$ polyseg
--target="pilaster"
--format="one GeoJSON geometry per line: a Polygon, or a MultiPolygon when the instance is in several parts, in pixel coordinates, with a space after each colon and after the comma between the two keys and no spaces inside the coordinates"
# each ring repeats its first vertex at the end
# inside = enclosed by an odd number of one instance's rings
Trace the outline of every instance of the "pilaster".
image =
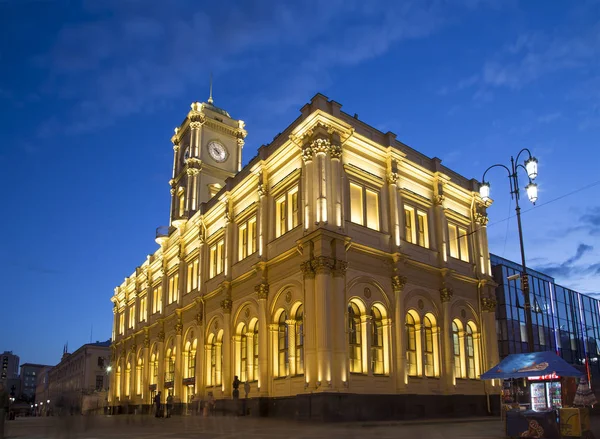
{"type": "Polygon", "coordinates": [[[395,340],[394,346],[396,347],[395,354],[395,365],[396,389],[401,392],[405,391],[407,382],[406,367],[406,343],[405,312],[402,293],[407,281],[406,276],[394,275],[391,279],[392,288],[394,295],[394,319],[396,323],[394,328],[395,340]]]}
{"type": "Polygon", "coordinates": [[[258,380],[259,396],[264,396],[268,395],[268,385],[269,381],[268,376],[268,342],[267,302],[269,291],[269,285],[264,281],[254,287],[257,296],[259,320],[258,335],[259,339],[258,346],[259,353],[258,354],[258,371],[259,375],[258,380]]]}
{"type": "Polygon", "coordinates": [[[453,358],[453,344],[451,327],[450,308],[453,295],[453,290],[446,286],[439,289],[440,295],[440,299],[442,303],[443,321],[438,326],[441,330],[442,350],[444,358],[440,372],[443,380],[443,388],[445,393],[451,393],[453,388],[454,363],[453,358]]]}

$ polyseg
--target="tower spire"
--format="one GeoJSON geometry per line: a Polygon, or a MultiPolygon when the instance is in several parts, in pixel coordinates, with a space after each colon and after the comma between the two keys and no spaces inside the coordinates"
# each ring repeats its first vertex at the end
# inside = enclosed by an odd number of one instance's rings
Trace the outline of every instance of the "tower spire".
{"type": "Polygon", "coordinates": [[[212,89],[212,73],[211,71],[210,78],[210,89],[208,101],[209,104],[213,104],[212,89]]]}

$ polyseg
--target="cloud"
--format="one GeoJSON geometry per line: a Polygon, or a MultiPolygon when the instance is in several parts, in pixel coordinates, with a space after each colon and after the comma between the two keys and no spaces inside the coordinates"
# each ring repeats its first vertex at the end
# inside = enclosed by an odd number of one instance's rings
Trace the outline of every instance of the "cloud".
{"type": "Polygon", "coordinates": [[[550,123],[557,120],[558,119],[562,116],[562,112],[555,112],[551,113],[545,114],[538,116],[537,120],[539,123],[546,124],[550,123]]]}
{"type": "Polygon", "coordinates": [[[595,206],[591,207],[588,207],[584,213],[580,217],[577,225],[568,230],[568,232],[573,232],[582,231],[592,236],[600,236],[600,206],[595,206]]]}
{"type": "MultiPolygon", "coordinates": [[[[71,109],[67,115],[56,115],[45,122],[39,134],[45,136],[59,134],[61,130],[76,133],[97,129],[134,114],[150,112],[187,96],[190,101],[201,97],[190,95],[190,90],[205,90],[209,71],[222,77],[231,72],[242,80],[252,70],[261,72],[255,95],[246,97],[245,101],[262,104],[265,109],[280,113],[305,101],[317,91],[330,85],[333,70],[338,67],[354,66],[380,56],[404,40],[428,37],[446,24],[447,11],[494,5],[495,1],[473,1],[452,5],[437,1],[371,2],[333,0],[325,3],[314,0],[300,3],[269,0],[234,3],[212,3],[211,9],[199,8],[195,2],[185,1],[169,4],[158,2],[148,4],[134,0],[85,3],[88,21],[66,24],[53,38],[50,50],[31,61],[48,78],[41,88],[42,95],[68,103],[71,109]]],[[[468,79],[458,87],[467,87],[472,79],[468,79]]]]}
{"type": "Polygon", "coordinates": [[[575,254],[561,263],[554,263],[538,266],[535,269],[552,277],[566,279],[575,279],[582,276],[600,276],[600,263],[588,264],[575,264],[583,258],[583,256],[593,251],[594,247],[586,244],[580,243],[577,248],[575,254]]]}

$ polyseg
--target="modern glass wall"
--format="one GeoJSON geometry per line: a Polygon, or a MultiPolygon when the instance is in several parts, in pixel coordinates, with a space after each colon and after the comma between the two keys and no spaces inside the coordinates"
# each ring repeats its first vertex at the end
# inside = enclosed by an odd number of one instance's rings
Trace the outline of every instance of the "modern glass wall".
{"type": "MultiPolygon", "coordinates": [[[[533,345],[535,351],[551,350],[556,352],[571,364],[581,365],[588,363],[591,375],[600,376],[600,301],[556,284],[553,278],[537,271],[528,269],[533,328],[533,345]]],[[[524,297],[521,287],[520,278],[509,280],[511,276],[521,274],[521,265],[492,254],[491,259],[493,276],[498,285],[496,292],[497,297],[496,320],[499,344],[500,359],[514,353],[528,352],[527,330],[525,322],[524,297]]]]}

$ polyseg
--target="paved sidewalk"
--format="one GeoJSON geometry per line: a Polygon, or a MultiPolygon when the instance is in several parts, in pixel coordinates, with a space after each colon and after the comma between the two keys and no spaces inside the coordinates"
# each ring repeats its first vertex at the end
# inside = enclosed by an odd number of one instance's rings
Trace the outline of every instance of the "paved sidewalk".
{"type": "Polygon", "coordinates": [[[327,424],[258,418],[212,417],[176,417],[168,419],[158,419],[147,416],[82,417],[76,416],[65,418],[21,418],[7,423],[8,438],[13,439],[79,438],[85,439],[122,438],[208,439],[212,438],[285,439],[334,439],[395,438],[399,437],[437,439],[463,438],[468,439],[504,438],[502,424],[498,418],[485,418],[450,420],[423,420],[417,421],[327,424]]]}

